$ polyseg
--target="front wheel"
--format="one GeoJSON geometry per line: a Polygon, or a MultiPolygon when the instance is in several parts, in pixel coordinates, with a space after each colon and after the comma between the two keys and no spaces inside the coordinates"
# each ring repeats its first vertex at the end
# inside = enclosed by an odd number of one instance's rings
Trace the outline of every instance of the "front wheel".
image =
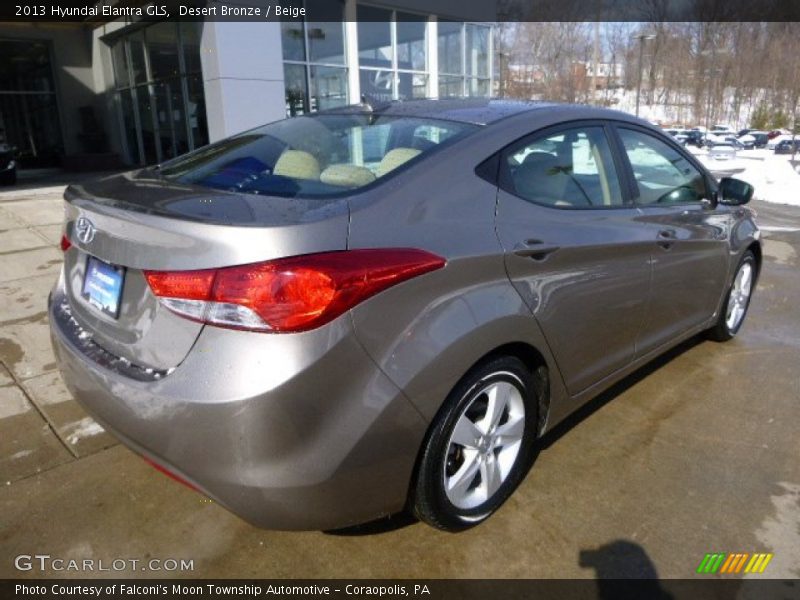
{"type": "Polygon", "coordinates": [[[448,396],[424,445],[412,497],[413,513],[423,521],[439,529],[457,531],[471,527],[485,520],[508,498],[524,477],[533,458],[537,419],[539,394],[546,393],[546,372],[543,367],[533,373],[516,357],[498,357],[478,366],[465,376],[448,396]]]}
{"type": "Polygon", "coordinates": [[[717,341],[728,341],[736,335],[744,321],[748,309],[757,271],[757,264],[754,254],[748,250],[743,256],[739,264],[723,308],[716,323],[708,332],[710,338],[717,341]]]}

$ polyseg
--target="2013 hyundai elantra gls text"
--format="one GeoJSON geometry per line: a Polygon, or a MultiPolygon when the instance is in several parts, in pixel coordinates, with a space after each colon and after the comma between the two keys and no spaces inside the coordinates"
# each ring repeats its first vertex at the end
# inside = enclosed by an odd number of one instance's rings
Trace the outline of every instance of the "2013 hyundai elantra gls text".
{"type": "Polygon", "coordinates": [[[67,188],[65,195],[64,268],[49,300],[52,337],[64,381],[88,412],[136,452],[254,524],[275,529],[333,529],[367,521],[408,509],[430,525],[454,531],[482,522],[506,500],[531,467],[538,438],[591,397],[679,342],[704,331],[717,341],[731,339],[742,325],[761,264],[759,232],[747,204],[753,187],[731,178],[718,182],[675,141],[647,123],[624,114],[598,108],[488,100],[425,100],[352,106],[284,120],[228,138],[160,165],[67,188]]]}

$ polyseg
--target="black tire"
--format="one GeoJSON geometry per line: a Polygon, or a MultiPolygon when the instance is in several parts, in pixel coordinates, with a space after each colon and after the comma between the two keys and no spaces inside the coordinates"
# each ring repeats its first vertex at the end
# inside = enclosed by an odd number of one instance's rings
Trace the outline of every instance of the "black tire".
{"type": "Polygon", "coordinates": [[[463,377],[448,396],[433,423],[422,449],[415,482],[411,496],[411,508],[416,517],[439,530],[458,531],[475,526],[486,519],[503,504],[523,479],[530,467],[535,456],[539,395],[548,393],[546,369],[541,366],[532,373],[518,357],[500,356],[479,364],[463,377]],[[479,412],[486,405],[484,421],[489,423],[488,396],[483,392],[493,389],[508,390],[510,400],[495,423],[497,430],[512,423],[512,405],[514,410],[513,422],[519,424],[524,419],[523,431],[515,459],[508,449],[515,445],[491,447],[504,436],[481,438],[482,450],[472,449],[470,464],[481,463],[480,469],[465,493],[473,498],[481,496],[478,489],[482,483],[484,468],[493,469],[490,477],[501,472],[501,455],[508,469],[505,477],[493,493],[489,493],[489,484],[484,488],[486,499],[475,506],[459,507],[451,501],[445,488],[445,478],[466,466],[466,448],[450,442],[457,423],[471,411],[479,412]],[[519,406],[524,406],[524,418],[520,416],[519,406]]]}
{"type": "Polygon", "coordinates": [[[728,289],[723,307],[714,326],[707,331],[707,336],[714,341],[723,342],[730,340],[737,334],[745,320],[754,288],[758,271],[758,265],[755,257],[752,251],[748,250],[744,254],[738,265],[728,289]],[[737,278],[745,265],[749,265],[751,275],[750,284],[750,288],[744,304],[744,311],[739,320],[730,327],[728,319],[729,308],[734,296],[737,278]]]}

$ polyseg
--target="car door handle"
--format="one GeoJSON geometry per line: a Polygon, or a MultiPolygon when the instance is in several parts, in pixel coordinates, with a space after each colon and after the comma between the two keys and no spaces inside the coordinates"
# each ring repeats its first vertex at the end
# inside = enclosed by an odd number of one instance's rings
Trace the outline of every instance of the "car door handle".
{"type": "Polygon", "coordinates": [[[552,245],[536,239],[530,239],[518,244],[514,249],[514,254],[518,256],[531,258],[535,260],[543,260],[549,255],[560,249],[560,246],[552,245]]]}

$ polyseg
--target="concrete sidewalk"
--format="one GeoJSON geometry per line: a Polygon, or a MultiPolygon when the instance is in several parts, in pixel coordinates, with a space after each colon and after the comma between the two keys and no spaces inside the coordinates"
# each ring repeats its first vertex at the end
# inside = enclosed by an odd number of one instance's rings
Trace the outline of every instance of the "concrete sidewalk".
{"type": "Polygon", "coordinates": [[[114,571],[113,576],[258,577],[411,577],[544,578],[657,576],[689,579],[707,552],[771,552],[775,554],[764,577],[800,577],[800,224],[800,210],[757,203],[761,223],[767,225],[763,274],[741,335],[728,345],[694,339],[614,387],[548,435],[531,473],[511,500],[487,524],[458,535],[444,534],[408,520],[396,519],[338,534],[269,532],[255,529],[208,500],[161,475],[102,431],[68,395],[57,375],[48,335],[46,298],[60,265],[61,186],[0,196],[0,485],[0,577],[105,576],[109,573],[15,570],[13,556],[41,553],[68,559],[181,558],[194,560],[194,570],[188,572],[114,571]]]}
{"type": "Polygon", "coordinates": [[[62,258],[58,245],[61,236],[63,185],[0,192],[0,318],[0,448],[0,482],[9,484],[116,444],[73,400],[59,379],[50,345],[46,309],[46,299],[60,269],[62,258]]]}

